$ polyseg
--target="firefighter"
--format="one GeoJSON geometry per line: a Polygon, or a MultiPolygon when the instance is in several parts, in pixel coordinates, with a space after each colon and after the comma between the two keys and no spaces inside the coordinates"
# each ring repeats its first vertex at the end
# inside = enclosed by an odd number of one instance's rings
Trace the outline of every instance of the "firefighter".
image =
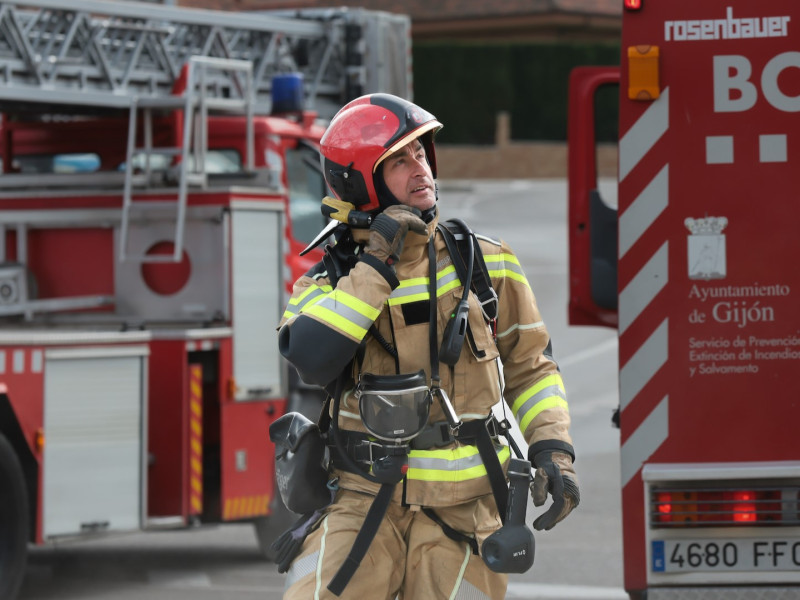
{"type": "Polygon", "coordinates": [[[366,224],[341,228],[333,252],[297,281],[279,328],[279,349],[307,383],[326,387],[335,402],[329,409],[333,501],[306,524],[306,538],[288,570],[285,598],[480,598],[503,599],[507,589],[507,574],[490,569],[481,554],[481,542],[501,527],[505,510],[496,481],[510,461],[511,449],[501,441],[502,420],[493,416],[492,407],[504,398],[503,412],[515,417],[528,444],[527,455],[536,472],[530,487],[535,506],[542,506],[550,493],[554,504],[534,522],[535,529],[550,529],[580,503],[565,390],[535,298],[515,255],[505,243],[481,237],[476,240],[491,278],[496,316],[488,320],[477,296],[455,275],[455,258],[437,229],[438,214],[434,136],[443,125],[423,108],[390,94],[371,94],[352,101],[337,113],[321,141],[325,179],[336,197],[323,200],[326,211],[343,222],[366,224]],[[449,322],[463,316],[459,332],[449,322]],[[496,360],[502,361],[504,389],[496,360]]]}

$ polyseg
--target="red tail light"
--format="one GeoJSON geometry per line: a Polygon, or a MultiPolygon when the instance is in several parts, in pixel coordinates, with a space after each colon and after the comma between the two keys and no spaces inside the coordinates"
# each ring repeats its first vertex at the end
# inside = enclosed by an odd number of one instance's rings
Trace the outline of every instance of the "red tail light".
{"type": "Polygon", "coordinates": [[[642,0],[624,0],[624,7],[629,10],[639,10],[642,4],[642,0]]]}
{"type": "Polygon", "coordinates": [[[777,488],[749,490],[727,489],[672,490],[654,489],[651,495],[651,520],[654,527],[728,526],[742,525],[772,525],[795,526],[800,525],[799,498],[797,488],[777,488]]]}
{"type": "Polygon", "coordinates": [[[671,494],[667,493],[657,493],[657,503],[656,507],[657,513],[657,518],[662,522],[669,522],[672,509],[671,498],[671,494]]]}
{"type": "Polygon", "coordinates": [[[736,491],[732,493],[733,502],[732,507],[733,515],[733,521],[739,523],[751,523],[756,521],[756,493],[752,491],[736,491]]]}

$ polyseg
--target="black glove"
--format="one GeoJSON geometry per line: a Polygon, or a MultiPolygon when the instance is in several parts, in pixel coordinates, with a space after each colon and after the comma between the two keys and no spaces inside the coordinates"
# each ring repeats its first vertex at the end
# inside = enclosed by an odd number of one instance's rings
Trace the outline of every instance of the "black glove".
{"type": "Polygon", "coordinates": [[[543,451],[536,454],[533,461],[536,468],[534,480],[530,487],[533,500],[535,506],[541,506],[545,503],[548,492],[553,498],[553,503],[549,509],[535,520],[533,525],[536,530],[549,530],[566,517],[580,503],[580,496],[577,479],[573,466],[572,458],[568,453],[557,451],[543,451]]]}
{"type": "Polygon", "coordinates": [[[287,572],[293,560],[301,548],[303,543],[306,538],[318,525],[325,513],[324,507],[315,511],[302,515],[298,521],[289,529],[282,534],[271,544],[270,548],[275,554],[275,562],[278,566],[278,572],[283,573],[287,572]]]}
{"type": "Polygon", "coordinates": [[[401,254],[405,237],[410,230],[421,235],[427,235],[427,226],[421,218],[421,213],[418,209],[403,205],[392,205],[379,214],[373,221],[370,227],[370,236],[364,251],[373,256],[383,263],[392,266],[401,254]]]}

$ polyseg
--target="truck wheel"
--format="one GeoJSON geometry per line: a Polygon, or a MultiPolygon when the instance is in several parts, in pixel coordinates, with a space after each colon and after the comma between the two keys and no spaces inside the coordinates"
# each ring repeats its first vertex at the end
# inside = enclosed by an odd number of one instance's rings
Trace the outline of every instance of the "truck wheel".
{"type": "Polygon", "coordinates": [[[266,517],[259,517],[254,520],[254,529],[260,553],[263,558],[271,562],[275,560],[275,554],[270,549],[270,545],[300,517],[287,509],[277,492],[277,485],[275,486],[276,494],[271,503],[271,514],[266,517]]]}
{"type": "Polygon", "coordinates": [[[28,511],[27,489],[22,468],[12,447],[5,437],[0,433],[0,598],[11,600],[16,597],[24,576],[26,565],[29,518],[28,511]]]}

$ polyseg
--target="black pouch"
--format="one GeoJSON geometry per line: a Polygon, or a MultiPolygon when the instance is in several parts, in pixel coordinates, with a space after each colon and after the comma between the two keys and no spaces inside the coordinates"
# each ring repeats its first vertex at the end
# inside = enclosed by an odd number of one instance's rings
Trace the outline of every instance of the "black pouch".
{"type": "Polygon", "coordinates": [[[278,488],[285,506],[294,513],[303,514],[315,511],[329,504],[331,500],[331,493],[327,486],[329,475],[327,467],[328,460],[326,446],[321,436],[318,425],[298,412],[290,412],[277,419],[269,428],[270,439],[275,445],[275,465],[278,488]]]}

